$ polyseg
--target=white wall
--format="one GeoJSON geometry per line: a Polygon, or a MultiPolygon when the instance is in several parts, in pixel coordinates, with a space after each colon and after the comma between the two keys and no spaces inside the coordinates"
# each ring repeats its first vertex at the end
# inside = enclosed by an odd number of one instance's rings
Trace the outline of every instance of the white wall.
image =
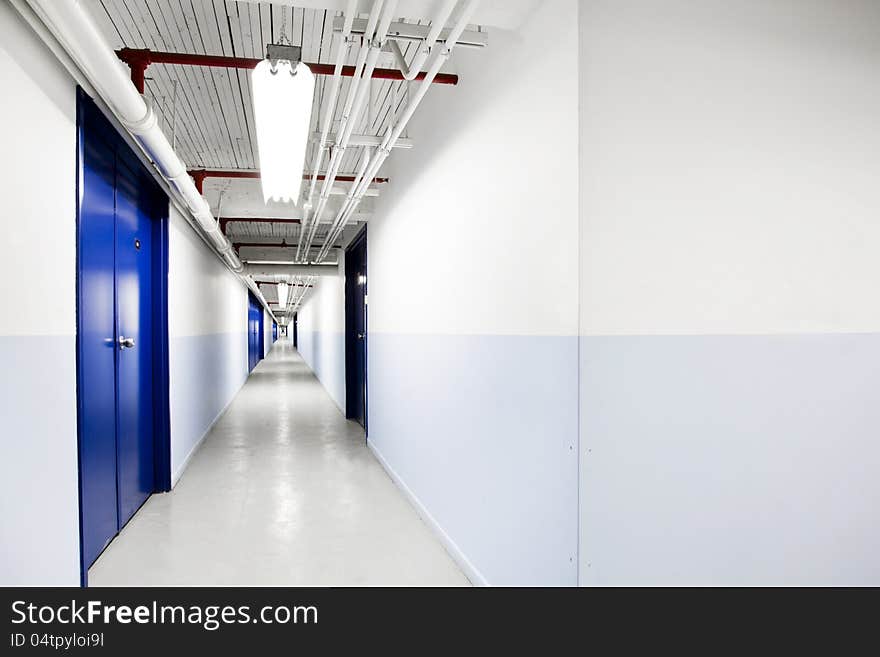
{"type": "Polygon", "coordinates": [[[264,307],[263,312],[264,347],[264,358],[271,351],[273,344],[272,329],[273,323],[273,319],[269,312],[264,307]]]}
{"type": "Polygon", "coordinates": [[[3,201],[3,258],[0,262],[2,312],[0,316],[0,360],[4,374],[0,381],[0,414],[4,422],[0,466],[0,585],[76,585],[80,584],[77,458],[75,338],[75,242],[76,118],[75,85],[7,3],[0,3],[0,75],[8,101],[0,103],[0,142],[5,156],[0,161],[0,185],[3,201]]]}
{"type": "Polygon", "coordinates": [[[880,5],[869,0],[740,1],[708,0],[588,0],[580,6],[581,419],[581,580],[588,584],[880,584],[880,526],[877,522],[880,407],[875,400],[880,378],[880,306],[875,299],[880,272],[880,198],[877,193],[880,176],[880,51],[877,47],[880,5]]]}
{"type": "MultiPolygon", "coordinates": [[[[298,312],[298,351],[308,365],[319,379],[341,411],[345,413],[345,345],[344,341],[345,321],[344,296],[344,262],[340,262],[338,276],[315,278],[315,286],[307,300],[298,312]]],[[[298,288],[292,288],[291,293],[299,294],[298,288]]],[[[291,325],[289,338],[292,340],[293,329],[291,325]]]]}
{"type": "Polygon", "coordinates": [[[240,389],[248,375],[247,334],[248,295],[246,286],[228,270],[172,206],[169,236],[169,337],[172,481],[176,483],[188,461],[208,430],[240,389]]]}
{"type": "Polygon", "coordinates": [[[386,171],[391,177],[369,226],[369,443],[477,584],[575,584],[577,580],[577,19],[575,0],[550,0],[538,3],[521,31],[490,30],[490,47],[484,51],[457,50],[452,60],[462,80],[455,88],[432,88],[409,128],[417,147],[392,154],[386,171]]]}

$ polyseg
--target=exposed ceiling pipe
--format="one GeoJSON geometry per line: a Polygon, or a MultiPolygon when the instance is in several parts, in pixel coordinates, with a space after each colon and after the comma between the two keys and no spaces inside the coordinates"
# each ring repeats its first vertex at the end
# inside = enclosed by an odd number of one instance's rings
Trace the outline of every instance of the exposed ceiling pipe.
{"type": "Polygon", "coordinates": [[[341,71],[351,47],[350,39],[351,27],[358,0],[349,0],[344,16],[344,24],[342,32],[342,40],[338,47],[336,61],[326,108],[321,129],[320,136],[313,163],[311,180],[305,210],[310,210],[316,184],[326,148],[336,106],[341,79],[341,71]]]}
{"type": "MultiPolygon", "coordinates": [[[[260,179],[260,170],[256,169],[190,169],[187,173],[192,177],[195,185],[200,194],[203,193],[203,188],[204,180],[208,178],[256,179],[260,179]]],[[[342,174],[335,177],[336,181],[343,182],[353,182],[356,176],[349,174],[342,174]]],[[[383,184],[388,182],[389,178],[375,178],[372,183],[379,184],[383,184]]],[[[326,180],[327,174],[317,173],[316,179],[322,181],[326,180]]],[[[309,178],[314,174],[304,173],[303,178],[304,180],[309,178]]]]}
{"type": "Polygon", "coordinates": [[[454,10],[458,0],[446,0],[436,18],[432,21],[430,30],[428,34],[420,45],[412,63],[408,65],[396,40],[390,40],[389,44],[404,78],[409,81],[415,80],[428,58],[446,23],[454,10]]]}
{"type": "Polygon", "coordinates": [[[302,220],[294,218],[279,218],[257,217],[221,217],[219,220],[220,227],[224,234],[229,223],[246,223],[269,224],[300,224],[302,220]]]}
{"type": "MultiPolygon", "coordinates": [[[[303,228],[304,239],[297,251],[296,260],[300,262],[306,259],[330,196],[329,192],[335,181],[348,144],[347,140],[360,115],[366,90],[370,84],[364,80],[369,80],[384,42],[385,36],[393,18],[393,13],[397,6],[397,0],[374,0],[355,67],[356,73],[349,87],[338,132],[340,137],[330,159],[327,172],[317,205],[313,212],[307,213],[303,228]]],[[[312,196],[307,201],[307,207],[312,208],[312,196]]]]}
{"type": "Polygon", "coordinates": [[[255,283],[259,285],[276,285],[283,282],[288,284],[291,287],[300,287],[305,285],[302,283],[296,283],[291,281],[296,279],[291,279],[291,277],[285,276],[275,276],[268,280],[255,280],[255,283]]]}
{"type": "MultiPolygon", "coordinates": [[[[307,209],[302,229],[306,239],[300,241],[301,245],[297,250],[295,259],[298,263],[305,260],[312,237],[318,226],[329,198],[328,189],[334,184],[346,145],[339,143],[330,156],[327,173],[315,208],[313,201],[314,185],[310,186],[310,194],[305,205],[307,209]]],[[[347,125],[357,87],[361,77],[368,53],[367,43],[372,37],[379,19],[384,0],[373,0],[365,34],[361,39],[361,46],[358,52],[353,79],[349,87],[343,107],[342,116],[340,124],[341,128],[347,125]]]]}
{"type": "Polygon", "coordinates": [[[401,135],[427,92],[432,80],[450,57],[457,42],[480,0],[466,0],[465,5],[455,25],[450,32],[444,45],[433,61],[423,80],[393,129],[388,130],[382,144],[373,155],[363,175],[358,175],[359,181],[353,184],[353,192],[340,210],[315,261],[320,263],[345,227],[348,220],[363,198],[363,192],[367,189],[369,179],[374,176],[390,154],[394,143],[401,135]]]}
{"type": "Polygon", "coordinates": [[[353,104],[350,117],[346,117],[339,129],[339,138],[336,146],[343,149],[348,146],[353,130],[361,115],[370,88],[372,76],[385,43],[385,38],[399,0],[385,0],[385,4],[379,24],[376,30],[375,38],[370,42],[364,72],[361,78],[356,80],[357,84],[357,92],[353,104]]]}
{"type": "MultiPolygon", "coordinates": [[[[236,241],[232,243],[236,249],[243,248],[294,248],[298,245],[296,243],[278,242],[240,242],[236,241]]],[[[331,248],[343,248],[340,246],[335,246],[331,248]]]]}
{"type": "MultiPolygon", "coordinates": [[[[185,166],[160,128],[153,110],[134,86],[111,48],[80,2],[73,0],[27,0],[29,5],[80,69],[123,126],[128,130],[191,213],[197,224],[210,239],[216,250],[232,270],[241,275],[243,267],[231,244],[220,229],[207,203],[188,174],[185,166]]],[[[243,277],[243,281],[265,302],[259,288],[251,281],[243,277]]]]}
{"type": "Polygon", "coordinates": [[[186,168],[159,127],[155,113],[126,77],[115,56],[90,18],[79,3],[69,0],[30,0],[30,4],[86,74],[125,127],[141,145],[161,173],[179,193],[202,229],[207,233],[232,268],[240,271],[241,265],[216,223],[206,202],[186,173],[186,168]]]}
{"type": "Polygon", "coordinates": [[[301,294],[297,298],[288,312],[288,315],[293,315],[300,308],[306,297],[312,290],[315,285],[315,279],[313,276],[309,276],[305,281],[301,294]]]}
{"type": "MultiPolygon", "coordinates": [[[[263,59],[209,55],[194,53],[180,53],[157,51],[146,49],[123,48],[116,51],[116,57],[130,67],[130,78],[140,92],[144,91],[146,70],[151,64],[184,65],[220,68],[254,69],[263,59]]],[[[393,80],[404,80],[403,74],[397,69],[376,68],[371,76],[376,79],[393,80]]],[[[330,64],[314,63],[305,63],[314,75],[333,75],[336,67],[330,64]]],[[[434,84],[457,85],[460,78],[454,74],[443,74],[434,80],[434,84]]],[[[341,77],[354,77],[356,73],[355,66],[343,66],[340,71],[341,77]]],[[[416,79],[424,79],[422,74],[416,79]]]]}
{"type": "Polygon", "coordinates": [[[339,276],[339,271],[338,265],[334,264],[307,265],[299,264],[250,263],[249,263],[243,266],[245,273],[250,276],[299,276],[303,275],[320,276],[339,276]]]}

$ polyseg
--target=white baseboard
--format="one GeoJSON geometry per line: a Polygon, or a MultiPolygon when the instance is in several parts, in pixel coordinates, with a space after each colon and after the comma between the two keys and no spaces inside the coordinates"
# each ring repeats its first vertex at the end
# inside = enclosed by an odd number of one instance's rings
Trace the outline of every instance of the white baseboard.
{"type": "Polygon", "coordinates": [[[368,446],[386,472],[415,508],[424,522],[429,526],[441,542],[446,550],[474,586],[490,586],[485,578],[466,556],[430,513],[414,493],[398,475],[372,442],[367,440],[368,446]]]}

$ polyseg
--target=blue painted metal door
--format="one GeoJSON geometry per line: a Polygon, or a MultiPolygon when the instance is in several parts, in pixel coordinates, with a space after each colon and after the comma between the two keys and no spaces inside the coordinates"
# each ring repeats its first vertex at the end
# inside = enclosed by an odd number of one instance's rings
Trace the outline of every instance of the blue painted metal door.
{"type": "Polygon", "coordinates": [[[125,524],[154,490],[153,426],[152,341],[151,231],[154,199],[149,188],[145,189],[136,171],[120,155],[117,159],[116,198],[116,281],[117,333],[119,337],[117,389],[118,500],[120,527],[125,524]]]}
{"type": "Polygon", "coordinates": [[[116,389],[115,376],[117,344],[114,301],[115,285],[115,151],[95,130],[88,130],[89,139],[80,138],[80,169],[79,173],[80,209],[78,233],[79,281],[78,326],[79,360],[79,444],[82,556],[84,568],[90,566],[118,530],[116,431],[116,389]]]}
{"type": "Polygon", "coordinates": [[[262,308],[257,300],[250,292],[248,298],[249,303],[248,308],[248,368],[250,372],[254,368],[262,358],[262,308]]]}
{"type": "Polygon", "coordinates": [[[84,572],[154,490],[156,485],[155,459],[154,346],[159,319],[155,317],[154,261],[153,254],[156,218],[162,216],[162,197],[137,160],[93,104],[84,102],[80,104],[78,251],[78,370],[80,488],[82,563],[84,572]]]}
{"type": "Polygon", "coordinates": [[[346,373],[346,416],[357,421],[367,430],[367,265],[367,234],[365,229],[347,250],[345,256],[346,373]]]}

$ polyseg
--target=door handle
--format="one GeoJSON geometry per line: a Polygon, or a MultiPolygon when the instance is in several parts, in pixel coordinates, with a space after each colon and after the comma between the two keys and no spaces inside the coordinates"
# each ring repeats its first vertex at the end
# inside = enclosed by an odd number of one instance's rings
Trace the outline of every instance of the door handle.
{"type": "Polygon", "coordinates": [[[358,339],[362,339],[366,336],[364,334],[360,333],[358,333],[357,336],[358,339]]]}
{"type": "Polygon", "coordinates": [[[135,347],[135,342],[134,338],[127,338],[123,336],[119,336],[118,342],[120,349],[133,348],[135,347]]]}

